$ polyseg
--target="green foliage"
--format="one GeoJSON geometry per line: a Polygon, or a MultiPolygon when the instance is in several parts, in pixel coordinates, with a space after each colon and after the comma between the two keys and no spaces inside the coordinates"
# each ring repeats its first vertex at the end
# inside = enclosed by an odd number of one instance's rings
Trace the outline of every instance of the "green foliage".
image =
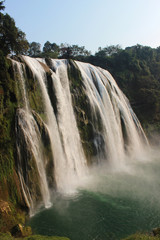
{"type": "Polygon", "coordinates": [[[41,44],[36,42],[33,42],[29,44],[28,55],[32,57],[34,57],[38,56],[41,52],[41,44]]]}
{"type": "Polygon", "coordinates": [[[21,194],[18,188],[18,179],[15,171],[16,167],[15,161],[16,157],[15,134],[15,114],[18,104],[16,87],[16,83],[12,77],[12,67],[11,62],[4,57],[2,51],[0,51],[0,90],[1,88],[0,95],[0,184],[0,199],[11,202],[15,206],[21,202],[21,194]]]}
{"type": "Polygon", "coordinates": [[[10,233],[0,233],[0,239],[3,240],[13,240],[13,238],[10,233]]]}
{"type": "Polygon", "coordinates": [[[17,240],[15,239],[20,240],[69,240],[69,238],[64,237],[52,236],[48,236],[36,235],[32,235],[28,237],[22,238],[13,238],[11,234],[9,233],[0,233],[0,239],[3,240],[17,240]]]}
{"type": "Polygon", "coordinates": [[[48,40],[44,45],[42,54],[41,55],[42,57],[53,58],[58,58],[59,52],[60,51],[59,46],[55,43],[50,43],[48,40]]]}
{"type": "Polygon", "coordinates": [[[24,240],[68,240],[70,239],[65,237],[51,236],[46,236],[38,235],[34,235],[29,237],[24,238],[24,240]]]}
{"type": "Polygon", "coordinates": [[[138,233],[133,235],[132,235],[124,239],[121,240],[160,240],[160,237],[158,236],[152,236],[145,234],[138,233]]]}
{"type": "MultiPolygon", "coordinates": [[[[33,74],[27,66],[26,67],[26,77],[25,82],[27,91],[27,95],[29,100],[29,105],[32,110],[34,110],[41,116],[43,120],[45,120],[44,107],[44,101],[43,101],[41,89],[38,82],[36,78],[34,78],[33,74]]],[[[21,92],[22,87],[19,83],[19,92],[21,92]]],[[[24,101],[20,101],[18,102],[22,102],[24,101]]]]}
{"type": "Polygon", "coordinates": [[[54,58],[60,58],[73,59],[84,58],[91,55],[91,53],[87,50],[86,50],[84,46],[73,45],[65,44],[61,43],[59,47],[56,43],[51,43],[48,41],[44,43],[43,50],[41,53],[39,43],[34,42],[30,43],[29,48],[28,55],[34,57],[54,58]]]}
{"type": "Polygon", "coordinates": [[[37,83],[35,83],[36,88],[37,87],[35,92],[34,89],[30,91],[29,90],[28,96],[29,94],[29,99],[30,107],[34,110],[36,110],[45,121],[44,107],[44,103],[42,98],[41,91],[37,83]]]}
{"type": "Polygon", "coordinates": [[[0,1],[0,11],[5,9],[5,6],[3,6],[4,2],[5,1],[0,1]]]}
{"type": "Polygon", "coordinates": [[[5,56],[6,55],[10,53],[23,54],[24,54],[27,52],[28,48],[28,43],[25,36],[25,33],[20,30],[16,27],[14,19],[12,18],[7,14],[3,15],[5,14],[0,13],[0,50],[1,48],[5,56]]]}
{"type": "Polygon", "coordinates": [[[8,73],[8,72],[10,68],[9,64],[1,52],[0,55],[0,87],[1,91],[0,96],[0,146],[0,180],[2,180],[5,176],[5,178],[11,174],[12,174],[13,170],[14,160],[13,162],[14,156],[14,130],[13,132],[14,126],[14,119],[15,109],[17,105],[16,99],[15,88],[13,79],[11,79],[8,73]]]}
{"type": "Polygon", "coordinates": [[[111,45],[109,46],[108,46],[102,49],[101,47],[97,50],[100,50],[94,55],[97,56],[104,57],[109,56],[113,56],[111,55],[116,54],[120,52],[121,50],[122,52],[122,47],[121,49],[120,45],[111,45]]]}
{"type": "Polygon", "coordinates": [[[90,55],[90,52],[86,50],[84,46],[80,47],[77,45],[72,45],[72,46],[68,44],[61,44],[60,47],[60,52],[59,57],[62,58],[71,59],[75,59],[79,56],[84,56],[82,57],[86,56],[85,57],[90,55]]]}
{"type": "MultiPolygon", "coordinates": [[[[9,209],[8,212],[0,212],[0,240],[1,238],[1,232],[4,232],[11,231],[11,230],[15,225],[19,224],[23,225],[25,222],[26,213],[20,209],[20,206],[18,206],[18,209],[14,204],[9,201],[1,201],[1,206],[3,203],[7,205],[8,209],[9,209]]],[[[26,229],[25,227],[24,229],[26,229]]],[[[28,236],[27,234],[26,236],[28,236]]],[[[13,183],[13,180],[12,181],[13,183]]],[[[27,228],[28,230],[28,227],[27,228]]]]}

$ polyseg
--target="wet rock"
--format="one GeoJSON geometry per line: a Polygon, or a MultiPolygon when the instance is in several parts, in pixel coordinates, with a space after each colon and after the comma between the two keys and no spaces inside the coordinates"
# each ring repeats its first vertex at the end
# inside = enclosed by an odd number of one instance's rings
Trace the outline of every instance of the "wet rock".
{"type": "Polygon", "coordinates": [[[20,224],[15,225],[12,229],[11,232],[11,234],[15,237],[23,237],[24,236],[23,233],[23,226],[20,224]]]}
{"type": "Polygon", "coordinates": [[[154,236],[160,236],[160,227],[156,228],[155,227],[152,231],[154,236]]]}
{"type": "Polygon", "coordinates": [[[47,75],[51,76],[51,74],[52,74],[50,69],[47,65],[40,61],[38,61],[43,68],[47,75]]]}
{"type": "Polygon", "coordinates": [[[11,232],[12,236],[17,237],[23,237],[30,236],[32,233],[32,231],[30,227],[24,227],[23,225],[19,224],[15,225],[11,230],[11,232]]]}

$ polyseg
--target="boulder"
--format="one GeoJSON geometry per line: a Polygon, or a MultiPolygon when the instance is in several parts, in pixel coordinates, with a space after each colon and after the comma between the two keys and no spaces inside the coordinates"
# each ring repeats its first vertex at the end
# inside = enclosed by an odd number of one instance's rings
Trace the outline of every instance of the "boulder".
{"type": "Polygon", "coordinates": [[[160,227],[156,228],[155,227],[152,231],[154,236],[160,236],[160,227]]]}
{"type": "Polygon", "coordinates": [[[12,236],[17,237],[23,237],[30,236],[32,233],[32,231],[30,227],[25,227],[21,224],[18,224],[14,226],[11,230],[11,232],[12,236]]]}

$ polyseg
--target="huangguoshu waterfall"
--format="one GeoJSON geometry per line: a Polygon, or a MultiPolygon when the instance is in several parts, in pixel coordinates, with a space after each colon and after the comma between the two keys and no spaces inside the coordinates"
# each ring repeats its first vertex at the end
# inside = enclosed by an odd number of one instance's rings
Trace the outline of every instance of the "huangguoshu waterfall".
{"type": "Polygon", "coordinates": [[[126,155],[132,157],[139,154],[147,143],[144,132],[127,99],[118,87],[115,81],[108,71],[102,69],[89,64],[71,60],[62,60],[33,58],[26,56],[20,56],[15,59],[11,59],[13,68],[14,76],[17,86],[17,94],[19,101],[19,106],[16,113],[16,122],[15,126],[17,138],[16,137],[17,155],[17,168],[25,201],[32,215],[38,204],[42,203],[46,207],[51,207],[51,198],[54,191],[66,194],[71,192],[80,180],[88,174],[88,169],[93,165],[99,165],[104,162],[113,167],[121,166],[125,164],[126,155]]]}

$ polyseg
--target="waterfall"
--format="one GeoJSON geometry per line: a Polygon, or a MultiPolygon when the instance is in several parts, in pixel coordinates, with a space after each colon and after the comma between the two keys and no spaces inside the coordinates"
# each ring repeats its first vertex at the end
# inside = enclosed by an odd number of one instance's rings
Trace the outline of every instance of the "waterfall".
{"type": "Polygon", "coordinates": [[[85,168],[85,160],[77,128],[72,106],[68,80],[66,66],[65,62],[61,61],[57,61],[58,69],[57,75],[52,72],[52,78],[58,101],[57,105],[58,111],[58,121],[56,119],[50,99],[47,90],[46,78],[44,69],[38,61],[25,56],[24,59],[32,71],[34,75],[37,79],[41,88],[43,100],[44,100],[47,119],[47,125],[50,137],[55,169],[54,171],[57,187],[59,191],[66,192],[70,189],[70,185],[75,184],[78,178],[84,174],[85,168]]]}
{"type": "MultiPolygon", "coordinates": [[[[41,150],[41,142],[40,135],[38,127],[29,107],[29,103],[28,103],[26,90],[25,83],[25,79],[23,73],[24,66],[20,63],[12,60],[14,69],[19,75],[19,81],[22,97],[23,95],[23,108],[19,108],[17,111],[17,130],[16,128],[17,136],[17,150],[19,155],[18,170],[22,187],[22,189],[27,204],[30,208],[32,214],[34,207],[34,205],[32,199],[32,194],[28,188],[27,184],[22,177],[24,169],[23,168],[23,160],[21,155],[20,152],[22,134],[22,132],[24,137],[23,141],[25,141],[27,146],[30,150],[35,160],[38,172],[40,184],[40,188],[43,200],[45,207],[49,207],[51,206],[50,199],[50,195],[46,177],[43,159],[43,154],[41,150]],[[20,132],[20,137],[19,135],[20,132]]],[[[24,144],[23,142],[22,145],[24,144]]]]}
{"type": "Polygon", "coordinates": [[[31,209],[39,201],[38,186],[39,186],[43,202],[46,207],[50,206],[50,199],[53,192],[53,188],[60,193],[69,193],[74,191],[80,180],[84,178],[88,173],[88,169],[91,164],[99,164],[106,162],[112,167],[125,165],[126,156],[134,157],[139,154],[147,143],[147,140],[142,128],[127,99],[118,87],[115,81],[108,71],[94,66],[90,64],[75,61],[33,58],[26,56],[21,56],[21,63],[12,59],[15,75],[15,79],[19,82],[20,104],[16,117],[17,148],[18,158],[19,159],[18,170],[23,192],[27,204],[31,209]],[[27,167],[28,155],[32,160],[34,159],[36,167],[35,176],[33,176],[33,166],[27,167]],[[44,136],[49,139],[45,144],[44,136]],[[36,178],[39,182],[34,184],[36,178]],[[30,189],[34,190],[34,195],[30,189]]]}
{"type": "Polygon", "coordinates": [[[124,124],[128,141],[127,149],[131,156],[141,152],[143,148],[143,142],[140,136],[141,133],[147,142],[145,135],[136,116],[130,106],[128,100],[121,91],[118,87],[115,81],[108,71],[102,69],[86,63],[76,62],[82,74],[84,82],[86,89],[86,94],[88,95],[93,114],[97,113],[93,110],[97,107],[101,117],[103,124],[104,129],[103,134],[105,141],[105,148],[108,152],[108,157],[112,164],[118,165],[124,161],[126,152],[122,129],[122,120],[124,124]]]}

